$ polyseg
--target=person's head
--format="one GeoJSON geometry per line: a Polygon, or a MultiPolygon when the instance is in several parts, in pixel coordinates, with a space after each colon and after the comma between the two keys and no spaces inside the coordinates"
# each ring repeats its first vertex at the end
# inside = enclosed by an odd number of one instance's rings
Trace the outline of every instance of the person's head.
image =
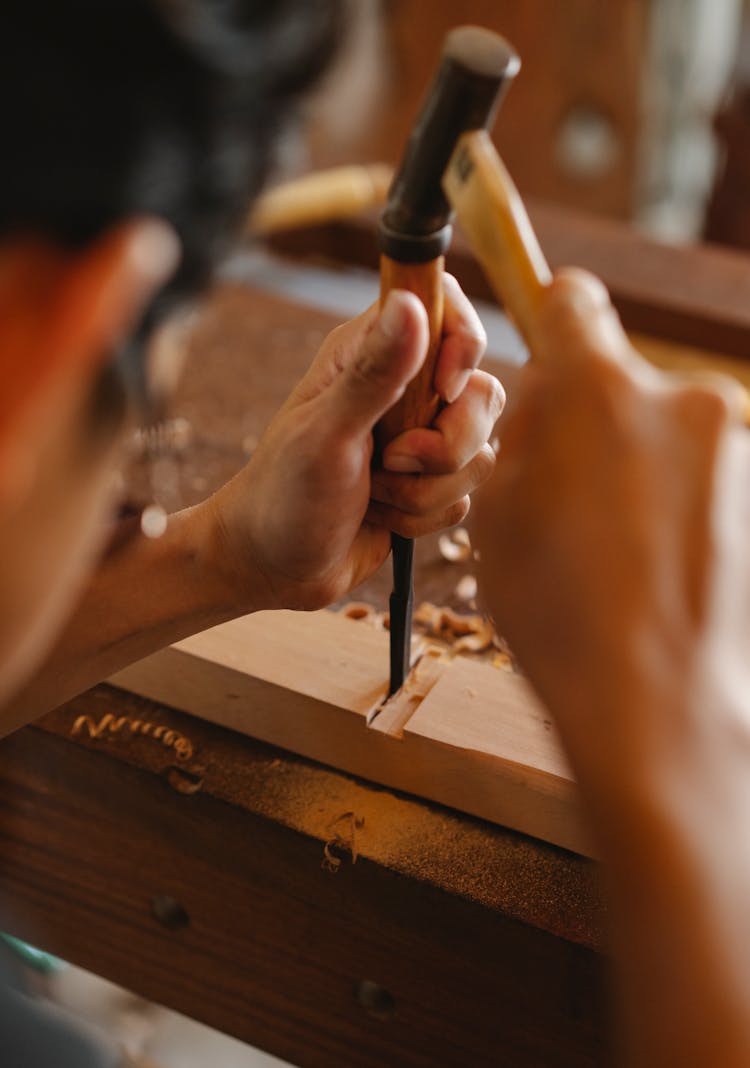
{"type": "Polygon", "coordinates": [[[0,14],[0,571],[0,701],[23,679],[50,643],[100,542],[116,447],[129,396],[143,396],[142,340],[169,309],[204,286],[268,172],[273,143],[292,105],[325,67],[339,34],[339,0],[6,0],[0,14]]]}

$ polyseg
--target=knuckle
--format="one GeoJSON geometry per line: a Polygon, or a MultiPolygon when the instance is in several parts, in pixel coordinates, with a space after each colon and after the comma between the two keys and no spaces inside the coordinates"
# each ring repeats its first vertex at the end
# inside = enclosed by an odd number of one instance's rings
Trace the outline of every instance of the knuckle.
{"type": "Polygon", "coordinates": [[[692,384],[680,390],[679,399],[680,406],[687,415],[700,420],[701,423],[716,427],[723,427],[741,408],[744,392],[741,387],[728,379],[721,381],[717,380],[712,383],[692,384]]]}
{"type": "Polygon", "coordinates": [[[377,354],[365,347],[350,364],[346,378],[347,387],[355,394],[360,394],[366,391],[374,391],[386,398],[390,397],[391,404],[396,402],[404,391],[404,387],[398,382],[394,382],[392,369],[387,362],[377,358],[377,354]]]}
{"type": "Polygon", "coordinates": [[[473,485],[477,486],[487,480],[492,474],[496,464],[496,457],[493,449],[489,444],[485,444],[479,451],[472,462],[473,485]]]}
{"type": "Polygon", "coordinates": [[[432,488],[430,480],[422,478],[410,479],[408,484],[403,489],[401,499],[401,507],[413,514],[422,514],[429,511],[431,502],[432,488]]]}
{"type": "Polygon", "coordinates": [[[466,326],[460,333],[460,338],[466,361],[473,367],[480,361],[486,350],[487,344],[487,335],[480,323],[478,322],[470,326],[466,326]]]}
{"type": "Polygon", "coordinates": [[[455,443],[446,450],[444,461],[442,466],[444,474],[457,474],[465,468],[467,458],[463,455],[463,451],[457,443],[455,443]]]}
{"type": "Polygon", "coordinates": [[[445,513],[443,526],[453,526],[462,521],[468,515],[471,504],[470,497],[466,495],[449,507],[445,513]]]}
{"type": "Polygon", "coordinates": [[[491,419],[493,424],[499,417],[504,409],[506,397],[504,388],[500,382],[494,375],[482,373],[482,390],[488,414],[491,419]]]}
{"type": "Polygon", "coordinates": [[[579,268],[568,267],[560,270],[556,273],[547,291],[546,304],[549,308],[559,310],[564,316],[571,311],[588,310],[594,309],[600,311],[610,307],[609,293],[601,280],[593,274],[579,268]]]}
{"type": "Polygon", "coordinates": [[[394,512],[390,524],[392,531],[406,538],[415,538],[420,536],[426,532],[424,524],[420,519],[402,512],[394,512]]]}

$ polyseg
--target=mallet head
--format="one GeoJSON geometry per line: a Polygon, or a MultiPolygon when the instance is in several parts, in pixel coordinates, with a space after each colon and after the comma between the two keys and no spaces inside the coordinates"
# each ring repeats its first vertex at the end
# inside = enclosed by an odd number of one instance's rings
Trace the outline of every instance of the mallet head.
{"type": "Polygon", "coordinates": [[[521,67],[519,57],[504,38],[488,30],[473,26],[461,26],[447,34],[440,65],[407,144],[403,159],[391,186],[380,229],[381,248],[389,257],[405,262],[425,262],[441,254],[449,243],[451,210],[441,187],[441,180],[459,137],[468,130],[491,127],[506,87],[521,67]]]}

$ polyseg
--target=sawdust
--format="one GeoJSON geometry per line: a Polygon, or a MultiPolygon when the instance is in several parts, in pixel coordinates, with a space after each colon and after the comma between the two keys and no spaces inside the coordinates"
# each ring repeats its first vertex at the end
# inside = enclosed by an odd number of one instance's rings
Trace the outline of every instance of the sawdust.
{"type": "MultiPolygon", "coordinates": [[[[106,709],[126,707],[131,714],[124,722],[154,722],[159,715],[163,725],[182,738],[189,728],[191,744],[200,756],[199,764],[168,764],[182,772],[179,783],[162,759],[170,753],[148,736],[133,734],[123,726],[107,748],[107,754],[165,776],[173,788],[187,795],[183,802],[191,805],[207,795],[318,841],[325,861],[326,851],[340,862],[336,870],[341,874],[343,861],[356,855],[356,866],[346,865],[357,879],[366,878],[369,861],[569,940],[590,946],[603,945],[604,913],[595,865],[591,861],[501,827],[361,781],[298,757],[103,685],[44,718],[44,728],[69,737],[84,707],[94,711],[89,724],[101,724],[106,709]]],[[[85,718],[76,731],[83,745],[99,746],[103,737],[92,738],[85,718]]]]}
{"type": "Polygon", "coordinates": [[[431,804],[415,801],[290,756],[288,761],[253,769],[253,809],[293,829],[316,838],[323,844],[322,868],[330,872],[339,872],[344,859],[369,860],[410,877],[427,882],[555,934],[586,945],[601,945],[603,938],[603,910],[593,863],[550,845],[431,804]]]}

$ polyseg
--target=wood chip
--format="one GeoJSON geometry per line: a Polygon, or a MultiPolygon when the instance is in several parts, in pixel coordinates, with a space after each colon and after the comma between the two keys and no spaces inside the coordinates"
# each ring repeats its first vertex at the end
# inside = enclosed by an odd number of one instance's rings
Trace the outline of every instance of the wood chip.
{"type": "Polygon", "coordinates": [[[477,581],[474,575],[467,574],[460,579],[455,588],[455,593],[458,598],[464,601],[471,601],[476,597],[477,591],[477,581]]]}
{"type": "Polygon", "coordinates": [[[513,666],[511,657],[506,653],[496,653],[492,660],[492,666],[500,670],[511,672],[513,672],[513,666]]]}
{"type": "Polygon", "coordinates": [[[482,620],[482,626],[472,633],[460,638],[454,643],[453,648],[457,654],[463,651],[476,652],[482,652],[491,647],[492,643],[493,628],[491,623],[486,620],[482,620]]]}
{"type": "Polygon", "coordinates": [[[441,534],[438,541],[438,547],[443,558],[450,562],[461,562],[470,558],[472,554],[471,544],[468,532],[464,527],[458,527],[451,531],[441,534]]]}
{"type": "Polygon", "coordinates": [[[350,602],[340,609],[340,613],[346,617],[355,621],[362,621],[378,630],[388,629],[385,623],[385,615],[366,602],[350,602]]]}

